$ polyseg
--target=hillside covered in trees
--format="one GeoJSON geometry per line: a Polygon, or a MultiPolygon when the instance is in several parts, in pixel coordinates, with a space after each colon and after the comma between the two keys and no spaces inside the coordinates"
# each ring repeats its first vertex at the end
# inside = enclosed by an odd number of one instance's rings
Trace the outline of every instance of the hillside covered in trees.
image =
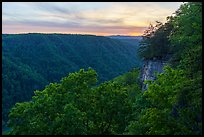
{"type": "MultiPolygon", "coordinates": [[[[171,16],[167,17],[167,22],[163,24],[157,21],[157,25],[150,25],[149,29],[146,30],[144,34],[144,38],[138,51],[140,56],[145,60],[151,60],[158,59],[163,60],[169,57],[168,64],[163,69],[165,73],[158,74],[156,80],[145,81],[144,83],[148,83],[148,88],[141,97],[145,97],[145,102],[151,103],[144,109],[138,115],[138,111],[135,111],[135,120],[132,121],[128,127],[128,134],[157,135],[202,135],[202,3],[196,2],[188,2],[190,3],[185,3],[171,16]]],[[[136,103],[136,110],[141,110],[140,107],[145,105],[137,106],[140,105],[136,103]]]]}
{"type": "Polygon", "coordinates": [[[202,3],[196,2],[189,2],[180,6],[173,16],[167,17],[167,22],[163,24],[159,22],[155,25],[151,25],[144,34],[138,53],[143,60],[150,60],[155,58],[160,59],[164,58],[168,55],[170,55],[167,65],[163,68],[164,72],[157,75],[157,79],[143,82],[148,84],[148,89],[142,93],[140,78],[140,68],[133,68],[128,72],[116,77],[111,80],[97,84],[97,71],[91,68],[86,69],[81,69],[61,79],[60,82],[52,82],[42,90],[36,90],[34,95],[31,101],[16,103],[9,113],[9,119],[8,126],[12,129],[7,134],[17,135],[22,134],[30,135],[35,134],[39,134],[48,135],[52,134],[57,135],[112,135],[202,135],[202,3]]]}
{"type": "Polygon", "coordinates": [[[80,68],[86,68],[90,67],[94,69],[98,72],[98,83],[100,83],[111,79],[129,70],[133,67],[141,66],[141,60],[137,57],[136,52],[138,48],[139,41],[137,40],[133,42],[128,40],[124,41],[118,41],[120,40],[99,36],[90,35],[48,34],[2,34],[2,62],[3,100],[3,125],[6,125],[8,112],[13,105],[17,102],[29,101],[34,94],[34,90],[40,90],[50,83],[59,81],[61,78],[67,76],[71,72],[79,71],[80,68]]]}

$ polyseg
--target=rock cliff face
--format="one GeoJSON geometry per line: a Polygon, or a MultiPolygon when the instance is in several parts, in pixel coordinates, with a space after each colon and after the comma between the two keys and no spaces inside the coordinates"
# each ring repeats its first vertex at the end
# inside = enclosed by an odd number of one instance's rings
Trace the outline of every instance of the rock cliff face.
{"type": "Polygon", "coordinates": [[[155,71],[156,72],[160,73],[163,72],[163,68],[167,63],[167,61],[162,59],[153,59],[151,60],[144,60],[144,64],[142,69],[141,72],[141,77],[140,79],[142,83],[142,91],[143,91],[147,90],[148,86],[147,84],[143,84],[144,81],[147,80],[154,80],[156,79],[155,75],[155,71]]]}

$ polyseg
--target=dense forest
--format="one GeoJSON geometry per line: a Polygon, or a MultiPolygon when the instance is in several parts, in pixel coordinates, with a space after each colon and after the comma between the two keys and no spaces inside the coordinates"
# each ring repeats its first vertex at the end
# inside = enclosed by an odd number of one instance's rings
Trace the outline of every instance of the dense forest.
{"type": "Polygon", "coordinates": [[[25,134],[29,135],[34,134],[42,134],[47,135],[51,134],[60,135],[86,135],[91,134],[102,135],[106,134],[117,135],[202,135],[202,3],[196,2],[183,3],[178,10],[171,16],[167,17],[167,22],[163,24],[157,21],[156,25],[152,25],[144,32],[144,36],[137,53],[145,60],[150,60],[154,58],[161,59],[168,55],[172,56],[164,68],[164,72],[157,75],[157,79],[152,81],[144,81],[149,85],[147,90],[142,92],[140,80],[140,68],[133,68],[128,72],[114,78],[114,79],[97,84],[98,78],[97,72],[92,68],[84,69],[71,73],[67,76],[62,78],[59,82],[52,82],[43,89],[35,91],[31,101],[16,103],[9,113],[9,120],[8,125],[12,130],[5,134],[17,135],[21,134],[25,134]]]}
{"type": "Polygon", "coordinates": [[[141,59],[137,58],[136,52],[138,48],[139,41],[135,39],[122,40],[116,39],[111,39],[107,37],[88,35],[54,34],[2,34],[2,62],[3,100],[3,126],[5,126],[8,119],[8,113],[11,107],[17,102],[29,101],[34,94],[34,90],[40,90],[50,83],[59,81],[61,78],[67,76],[71,72],[79,71],[80,68],[86,68],[90,67],[98,72],[99,83],[109,80],[129,70],[133,67],[141,66],[141,59]]]}

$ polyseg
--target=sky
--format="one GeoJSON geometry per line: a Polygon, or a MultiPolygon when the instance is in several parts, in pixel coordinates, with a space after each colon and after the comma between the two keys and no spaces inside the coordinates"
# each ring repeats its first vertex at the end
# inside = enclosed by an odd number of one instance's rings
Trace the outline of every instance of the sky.
{"type": "Polygon", "coordinates": [[[89,34],[106,36],[109,35],[125,35],[138,36],[143,34],[144,30],[148,27],[150,23],[155,24],[155,21],[160,21],[164,23],[166,22],[166,17],[171,15],[178,9],[182,2],[2,2],[2,33],[5,34],[33,33],[53,33],[76,34],[89,34]]]}

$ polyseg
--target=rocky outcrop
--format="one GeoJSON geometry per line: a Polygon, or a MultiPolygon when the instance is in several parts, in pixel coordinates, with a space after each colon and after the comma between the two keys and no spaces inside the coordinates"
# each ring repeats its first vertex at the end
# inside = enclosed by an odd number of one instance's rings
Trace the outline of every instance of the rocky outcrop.
{"type": "Polygon", "coordinates": [[[142,83],[146,80],[154,80],[156,79],[155,72],[161,73],[162,71],[163,73],[163,67],[167,64],[167,60],[165,59],[159,59],[153,58],[155,59],[148,60],[144,60],[144,62],[143,66],[141,70],[141,78],[140,78],[142,85],[142,91],[143,91],[147,90],[148,86],[148,84],[146,84],[142,83]]]}

